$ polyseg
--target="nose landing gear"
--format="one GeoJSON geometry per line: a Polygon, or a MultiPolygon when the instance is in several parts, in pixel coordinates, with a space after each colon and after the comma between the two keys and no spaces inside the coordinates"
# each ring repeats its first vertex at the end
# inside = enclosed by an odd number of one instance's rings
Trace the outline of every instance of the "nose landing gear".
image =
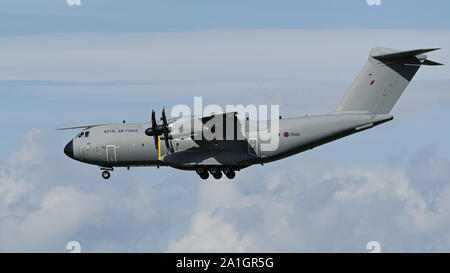
{"type": "Polygon", "coordinates": [[[108,179],[110,178],[110,171],[113,171],[113,168],[103,167],[102,167],[99,169],[103,171],[102,173],[102,177],[107,180],[108,179]]]}
{"type": "Polygon", "coordinates": [[[103,171],[102,173],[102,177],[105,179],[109,179],[110,178],[110,174],[109,171],[103,171]]]}

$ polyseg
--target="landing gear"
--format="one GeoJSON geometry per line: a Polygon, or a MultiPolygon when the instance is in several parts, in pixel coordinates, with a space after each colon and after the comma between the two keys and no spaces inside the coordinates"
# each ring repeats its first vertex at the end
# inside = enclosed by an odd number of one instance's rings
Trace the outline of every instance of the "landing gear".
{"type": "Polygon", "coordinates": [[[230,167],[226,166],[224,167],[208,167],[210,168],[204,167],[199,167],[196,169],[196,173],[203,179],[205,180],[209,178],[209,174],[210,174],[216,179],[221,179],[224,173],[228,179],[232,179],[236,176],[235,171],[230,167]]]}
{"type": "Polygon", "coordinates": [[[220,179],[222,177],[222,173],[221,170],[215,167],[211,167],[213,168],[209,168],[211,169],[209,170],[211,174],[212,174],[215,179],[220,179]]]}
{"type": "Polygon", "coordinates": [[[227,177],[229,179],[233,179],[235,176],[235,171],[233,170],[229,167],[225,167],[223,168],[223,172],[227,177]]]}
{"type": "Polygon", "coordinates": [[[115,170],[111,167],[100,167],[100,170],[104,172],[102,172],[102,177],[107,180],[108,179],[109,179],[111,175],[110,176],[110,171],[111,171],[115,170]]]}
{"type": "Polygon", "coordinates": [[[234,179],[235,175],[235,171],[231,170],[227,175],[226,173],[227,178],[230,179],[234,179]]]}
{"type": "Polygon", "coordinates": [[[103,171],[102,173],[102,177],[105,179],[109,179],[110,178],[110,174],[109,171],[103,171]]]}
{"type": "Polygon", "coordinates": [[[205,180],[209,178],[209,172],[203,168],[199,167],[201,168],[196,169],[197,174],[204,180],[205,180]]]}

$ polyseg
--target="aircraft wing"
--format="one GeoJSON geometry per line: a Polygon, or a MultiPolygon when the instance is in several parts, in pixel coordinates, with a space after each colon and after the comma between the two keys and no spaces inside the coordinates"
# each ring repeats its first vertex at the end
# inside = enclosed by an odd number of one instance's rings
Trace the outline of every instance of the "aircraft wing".
{"type": "Polygon", "coordinates": [[[205,140],[204,136],[209,133],[213,134],[216,132],[220,135],[219,131],[224,133],[219,139],[225,139],[230,140],[239,139],[241,140],[246,138],[242,136],[241,123],[236,116],[237,112],[225,112],[201,117],[197,116],[194,116],[186,118],[179,118],[169,123],[171,130],[170,136],[173,138],[179,138],[190,137],[195,140],[205,140]],[[186,131],[188,127],[191,131],[186,131]]]}
{"type": "Polygon", "coordinates": [[[201,120],[205,127],[205,131],[209,131],[212,133],[221,131],[223,132],[222,139],[225,140],[246,139],[242,135],[241,127],[242,125],[237,116],[237,112],[223,112],[225,113],[216,114],[202,117],[201,120]]]}
{"type": "Polygon", "coordinates": [[[236,116],[237,112],[224,112],[222,113],[214,114],[206,116],[203,116],[201,119],[204,124],[216,117],[223,118],[227,118],[234,116],[236,116]]]}
{"type": "Polygon", "coordinates": [[[210,165],[227,165],[232,166],[241,165],[253,161],[259,158],[255,155],[240,151],[232,151],[226,150],[220,151],[212,151],[204,150],[198,149],[200,150],[187,150],[173,153],[167,155],[162,158],[162,161],[167,164],[173,166],[181,166],[210,165]]]}
{"type": "Polygon", "coordinates": [[[113,125],[111,124],[92,124],[90,125],[86,125],[70,127],[60,128],[55,129],[58,130],[63,130],[80,129],[87,129],[93,127],[107,125],[113,125]]]}

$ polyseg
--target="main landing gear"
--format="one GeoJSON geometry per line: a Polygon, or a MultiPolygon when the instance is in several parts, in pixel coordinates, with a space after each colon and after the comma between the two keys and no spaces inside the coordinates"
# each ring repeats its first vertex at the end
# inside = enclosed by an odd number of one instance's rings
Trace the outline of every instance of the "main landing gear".
{"type": "Polygon", "coordinates": [[[212,167],[208,168],[204,167],[200,167],[196,169],[197,174],[203,179],[205,180],[209,178],[209,174],[210,174],[216,179],[221,179],[224,173],[228,179],[233,179],[235,176],[235,172],[232,168],[225,166],[227,167],[212,167]]]}
{"type": "Polygon", "coordinates": [[[196,171],[199,176],[204,180],[208,179],[209,177],[209,172],[205,169],[201,167],[199,168],[197,168],[196,171]]]}
{"type": "Polygon", "coordinates": [[[229,167],[225,167],[223,168],[223,172],[227,177],[229,179],[233,179],[235,176],[235,171],[229,167]]]}

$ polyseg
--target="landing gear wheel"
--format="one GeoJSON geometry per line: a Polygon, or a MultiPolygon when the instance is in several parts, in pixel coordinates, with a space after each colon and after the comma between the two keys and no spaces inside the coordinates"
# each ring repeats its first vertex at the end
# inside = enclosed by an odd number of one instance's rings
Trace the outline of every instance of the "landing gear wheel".
{"type": "Polygon", "coordinates": [[[107,171],[103,171],[102,173],[102,177],[105,179],[109,179],[110,177],[110,173],[107,171]]]}
{"type": "Polygon", "coordinates": [[[218,172],[214,174],[213,173],[213,177],[216,179],[218,179],[222,178],[222,172],[218,171],[220,172],[218,172]]]}
{"type": "Polygon", "coordinates": [[[226,178],[233,179],[235,177],[235,173],[234,170],[233,170],[229,167],[224,167],[223,169],[223,173],[228,177],[226,178]]]}
{"type": "Polygon", "coordinates": [[[222,176],[222,172],[218,169],[214,167],[213,167],[209,170],[210,172],[213,176],[216,179],[220,179],[222,176]]]}
{"type": "Polygon", "coordinates": [[[207,172],[205,172],[199,175],[203,180],[205,180],[209,178],[209,173],[207,172]]]}
{"type": "Polygon", "coordinates": [[[231,170],[228,172],[224,174],[226,175],[228,179],[233,179],[235,176],[235,171],[231,170]]]}
{"type": "Polygon", "coordinates": [[[209,175],[208,170],[207,172],[204,168],[200,167],[196,169],[196,173],[203,179],[205,180],[208,179],[209,175]]]}

